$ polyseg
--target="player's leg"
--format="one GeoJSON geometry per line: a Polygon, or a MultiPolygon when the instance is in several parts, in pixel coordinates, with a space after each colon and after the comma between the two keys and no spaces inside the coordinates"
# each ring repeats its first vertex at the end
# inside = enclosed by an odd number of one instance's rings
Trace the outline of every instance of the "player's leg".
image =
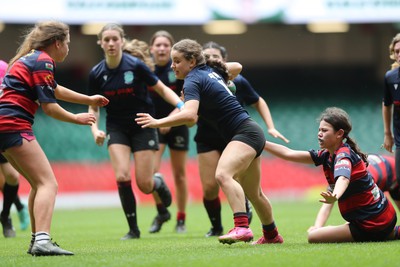
{"type": "Polygon", "coordinates": [[[230,141],[224,150],[219,160],[216,172],[216,177],[217,181],[228,200],[234,216],[234,223],[235,227],[227,234],[219,237],[219,241],[222,243],[228,243],[228,244],[241,241],[248,242],[253,239],[253,235],[249,227],[245,204],[245,195],[242,187],[236,179],[249,167],[256,155],[256,151],[248,145],[240,141],[230,141]]]}
{"type": "MultiPolygon", "coordinates": [[[[127,234],[121,238],[123,240],[140,238],[140,232],[137,224],[136,201],[132,188],[131,175],[130,171],[131,157],[131,148],[124,144],[113,143],[108,145],[108,149],[111,162],[116,180],[119,195],[124,214],[129,226],[129,230],[127,234]]],[[[117,135],[112,133],[110,137],[115,138],[117,135]]]]}
{"type": "Polygon", "coordinates": [[[348,223],[345,224],[337,226],[327,226],[315,229],[308,232],[308,242],[311,243],[332,243],[349,242],[353,242],[354,240],[351,233],[350,228],[348,223]]]}
{"type": "Polygon", "coordinates": [[[34,139],[27,140],[23,138],[21,146],[15,146],[7,149],[4,155],[9,161],[29,182],[34,192],[30,209],[32,210],[35,226],[31,228],[35,235],[35,240],[29,252],[33,255],[73,255],[73,253],[62,249],[57,245],[51,241],[50,232],[52,218],[58,186],[54,173],[46,156],[37,141],[34,139]]]}
{"type": "Polygon", "coordinates": [[[185,223],[186,215],[186,207],[188,199],[188,189],[186,172],[186,168],[187,150],[177,150],[170,148],[170,157],[175,186],[175,191],[177,210],[177,223],[175,229],[176,233],[185,233],[186,231],[185,223]]]}
{"type": "Polygon", "coordinates": [[[206,210],[211,223],[211,229],[206,233],[206,237],[219,236],[223,233],[223,229],[221,217],[221,201],[219,197],[219,186],[215,178],[215,173],[220,156],[222,152],[215,150],[214,150],[198,154],[198,161],[199,173],[201,181],[203,193],[203,203],[206,210]]]}
{"type": "Polygon", "coordinates": [[[0,169],[2,178],[3,186],[3,208],[0,214],[0,221],[2,225],[4,237],[8,238],[17,236],[15,230],[12,224],[12,220],[10,215],[11,207],[17,196],[19,185],[19,175],[18,173],[4,157],[0,155],[0,169]]]}
{"type": "Polygon", "coordinates": [[[254,159],[247,170],[240,176],[240,182],[248,199],[250,200],[253,206],[257,213],[262,225],[263,236],[252,244],[283,243],[283,238],[278,232],[273,215],[272,206],[269,200],[263,192],[261,186],[261,158],[259,157],[254,159]]]}

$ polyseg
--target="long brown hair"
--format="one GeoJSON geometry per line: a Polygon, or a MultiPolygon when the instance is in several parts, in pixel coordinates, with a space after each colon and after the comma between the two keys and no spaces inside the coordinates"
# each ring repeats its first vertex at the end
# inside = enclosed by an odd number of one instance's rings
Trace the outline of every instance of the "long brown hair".
{"type": "Polygon", "coordinates": [[[326,121],[327,123],[331,124],[335,131],[342,129],[344,132],[344,137],[345,143],[347,143],[355,153],[359,155],[364,162],[368,165],[367,154],[363,153],[360,149],[355,141],[349,135],[352,129],[352,126],[349,115],[342,109],[335,107],[329,107],[323,111],[318,119],[318,122],[322,121],[326,121]]]}
{"type": "Polygon", "coordinates": [[[29,29],[25,35],[24,40],[17,50],[16,55],[10,60],[9,64],[10,66],[21,57],[23,56],[33,49],[41,50],[46,48],[58,40],[63,42],[67,37],[69,33],[69,26],[63,22],[55,21],[45,21],[43,22],[38,22],[33,28],[29,29]]]}

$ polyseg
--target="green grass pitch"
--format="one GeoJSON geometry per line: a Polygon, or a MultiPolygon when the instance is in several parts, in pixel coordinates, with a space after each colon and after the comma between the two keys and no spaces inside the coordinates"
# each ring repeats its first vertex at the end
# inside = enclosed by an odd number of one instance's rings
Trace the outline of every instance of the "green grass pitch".
{"type": "MultiPolygon", "coordinates": [[[[43,267],[78,266],[185,266],[193,267],[202,266],[229,266],[280,266],[316,266],[320,267],[339,266],[398,266],[400,262],[400,242],[355,243],[337,244],[307,244],[306,230],[313,222],[320,205],[317,201],[272,201],[276,223],[285,240],[285,244],[253,246],[247,243],[228,245],[219,244],[216,238],[205,238],[204,234],[209,230],[210,224],[203,206],[197,203],[190,203],[187,209],[187,234],[174,233],[176,207],[171,206],[172,219],[164,225],[160,233],[149,234],[148,229],[156,212],[155,207],[150,205],[138,205],[138,220],[142,235],[140,239],[124,241],[119,240],[128,230],[121,208],[61,210],[56,210],[53,217],[52,232],[53,240],[59,243],[61,247],[74,252],[75,256],[47,257],[32,257],[26,253],[30,239],[30,231],[18,231],[18,221],[15,211],[12,215],[17,234],[17,238],[7,239],[0,237],[0,266],[39,266],[43,267]]],[[[223,221],[226,233],[233,225],[232,214],[228,205],[223,203],[223,221]]],[[[251,225],[255,238],[261,237],[261,225],[256,215],[251,225]]],[[[334,225],[343,223],[336,207],[328,223],[334,225]]]]}

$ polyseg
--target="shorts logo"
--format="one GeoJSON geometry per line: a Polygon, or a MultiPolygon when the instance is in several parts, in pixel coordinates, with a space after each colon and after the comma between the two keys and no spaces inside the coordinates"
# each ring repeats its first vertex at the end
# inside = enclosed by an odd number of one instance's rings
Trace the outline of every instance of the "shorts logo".
{"type": "Polygon", "coordinates": [[[132,84],[132,83],[134,79],[134,75],[132,71],[128,71],[124,73],[124,80],[125,84],[132,84]]]}
{"type": "Polygon", "coordinates": [[[148,145],[152,147],[156,145],[156,144],[155,140],[149,140],[148,143],[148,145]]]}
{"type": "Polygon", "coordinates": [[[173,144],[177,147],[184,147],[185,139],[184,137],[180,136],[176,136],[175,139],[175,144],[173,144]]]}

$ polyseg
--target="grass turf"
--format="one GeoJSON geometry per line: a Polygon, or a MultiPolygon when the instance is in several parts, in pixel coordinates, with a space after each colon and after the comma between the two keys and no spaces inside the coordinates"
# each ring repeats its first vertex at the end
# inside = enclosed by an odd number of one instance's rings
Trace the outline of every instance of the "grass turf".
{"type": "MultiPolygon", "coordinates": [[[[192,267],[203,266],[292,266],[336,266],[398,266],[400,259],[399,251],[400,242],[355,243],[337,244],[307,244],[306,230],[311,225],[320,206],[317,201],[278,202],[272,200],[277,227],[285,240],[285,244],[252,246],[247,243],[228,245],[219,244],[216,238],[205,238],[204,235],[211,227],[202,204],[190,204],[187,209],[187,234],[174,234],[175,218],[175,206],[170,209],[173,215],[171,221],[167,222],[159,233],[149,235],[148,230],[156,211],[154,206],[142,205],[138,207],[138,222],[142,233],[140,239],[124,241],[119,240],[128,230],[121,208],[96,209],[56,210],[53,218],[52,237],[63,248],[74,252],[75,256],[65,257],[32,257],[26,253],[30,239],[30,231],[20,231],[16,214],[12,213],[14,225],[17,230],[17,237],[10,239],[0,238],[0,266],[69,266],[188,266],[192,267]]],[[[232,214],[228,205],[223,203],[223,221],[226,232],[233,226],[232,214]]],[[[261,237],[261,225],[256,215],[251,225],[255,238],[261,237]]],[[[328,223],[332,225],[343,223],[336,207],[328,223]]]]}

